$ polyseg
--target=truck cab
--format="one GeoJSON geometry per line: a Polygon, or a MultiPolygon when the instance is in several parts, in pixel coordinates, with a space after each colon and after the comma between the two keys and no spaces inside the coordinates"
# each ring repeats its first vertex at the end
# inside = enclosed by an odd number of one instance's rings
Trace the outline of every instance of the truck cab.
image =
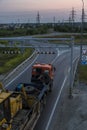
{"type": "Polygon", "coordinates": [[[37,63],[32,66],[32,71],[31,82],[42,83],[48,85],[49,85],[51,91],[53,85],[53,81],[54,75],[55,67],[52,66],[54,65],[48,64],[43,64],[37,63]]]}
{"type": "Polygon", "coordinates": [[[36,63],[36,64],[32,66],[32,77],[37,76],[35,75],[40,75],[44,73],[46,73],[51,77],[49,78],[53,79],[55,68],[50,64],[40,64],[36,63]]]}

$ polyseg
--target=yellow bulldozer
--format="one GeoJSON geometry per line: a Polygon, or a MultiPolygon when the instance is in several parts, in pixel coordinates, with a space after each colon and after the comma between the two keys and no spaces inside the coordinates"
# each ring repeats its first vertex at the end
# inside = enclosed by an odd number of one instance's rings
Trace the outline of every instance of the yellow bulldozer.
{"type": "Polygon", "coordinates": [[[21,90],[20,94],[19,92],[12,92],[4,90],[2,85],[0,82],[0,130],[28,130],[26,129],[31,130],[33,130],[34,127],[40,114],[39,113],[40,105],[36,98],[32,96],[31,95],[27,95],[25,90],[23,86],[21,86],[21,90]],[[23,105],[23,101],[27,104],[26,107],[24,106],[23,105]]]}
{"type": "Polygon", "coordinates": [[[9,91],[5,90],[2,84],[0,82],[0,130],[33,130],[35,126],[36,123],[40,116],[40,114],[46,103],[46,97],[48,93],[52,91],[53,83],[54,71],[54,67],[50,64],[35,64],[32,68],[32,74],[31,83],[22,83],[18,84],[18,85],[15,89],[15,91],[9,91]]]}

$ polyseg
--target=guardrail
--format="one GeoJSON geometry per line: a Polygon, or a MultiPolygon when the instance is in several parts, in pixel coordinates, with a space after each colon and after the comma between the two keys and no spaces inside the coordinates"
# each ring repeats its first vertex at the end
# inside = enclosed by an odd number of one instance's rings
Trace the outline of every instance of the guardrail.
{"type": "Polygon", "coordinates": [[[40,40],[38,41],[43,40],[41,41],[46,40],[56,41],[54,40],[63,41],[71,41],[72,40],[72,36],[71,38],[41,38],[27,37],[6,37],[4,38],[0,38],[0,40],[12,40],[17,41],[30,40],[37,40],[35,41],[40,40]]]}
{"type": "Polygon", "coordinates": [[[79,60],[80,57],[77,57],[74,61],[74,63],[77,59],[77,63],[76,64],[74,73],[73,78],[73,83],[74,85],[74,80],[77,68],[79,60]]]}
{"type": "Polygon", "coordinates": [[[36,49],[31,56],[19,65],[10,73],[6,76],[5,77],[3,80],[3,82],[7,80],[9,78],[16,72],[20,69],[18,68],[22,68],[24,65],[25,64],[29,61],[30,61],[31,57],[32,59],[36,53],[36,49]]]}

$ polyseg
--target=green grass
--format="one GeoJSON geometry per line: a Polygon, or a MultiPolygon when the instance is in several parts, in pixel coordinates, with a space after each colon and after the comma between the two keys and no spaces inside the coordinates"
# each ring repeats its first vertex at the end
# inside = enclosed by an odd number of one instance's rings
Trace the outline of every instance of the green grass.
{"type": "Polygon", "coordinates": [[[79,80],[87,83],[87,65],[79,65],[78,70],[79,76],[79,80]]]}
{"type": "MultiPolygon", "coordinates": [[[[29,48],[28,50],[27,48],[23,54],[3,54],[1,50],[0,52],[0,74],[4,74],[10,71],[16,67],[31,55],[33,51],[33,49],[29,48]]],[[[16,48],[16,50],[17,50],[17,49],[16,48]]]]}
{"type": "Polygon", "coordinates": [[[47,33],[48,28],[46,26],[43,26],[39,27],[35,27],[37,28],[33,27],[31,27],[27,28],[29,27],[21,28],[16,28],[14,29],[15,28],[4,29],[0,29],[0,37],[7,37],[20,36],[24,36],[38,34],[42,34],[47,33]]]}
{"type": "MultiPolygon", "coordinates": [[[[67,33],[63,35],[61,34],[62,35],[49,36],[39,36],[37,37],[44,38],[71,38],[72,36],[72,34],[67,34],[67,33]]],[[[79,34],[80,35],[73,34],[73,35],[75,39],[74,43],[77,45],[79,45],[80,42],[81,44],[81,35],[79,34]]],[[[87,44],[87,34],[84,34],[83,39],[83,43],[86,44],[87,44]]],[[[64,41],[50,41],[51,43],[55,43],[60,44],[64,43],[64,41]]],[[[67,43],[70,43],[68,40],[67,43]]]]}

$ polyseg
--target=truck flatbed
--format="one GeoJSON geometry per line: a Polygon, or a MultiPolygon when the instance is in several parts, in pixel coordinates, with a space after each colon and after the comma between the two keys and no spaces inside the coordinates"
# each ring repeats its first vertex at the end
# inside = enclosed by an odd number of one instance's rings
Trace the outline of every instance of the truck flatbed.
{"type": "Polygon", "coordinates": [[[48,89],[45,84],[44,86],[41,82],[41,84],[29,83],[20,83],[17,87],[16,89],[18,90],[16,91],[20,91],[21,86],[24,86],[25,90],[27,94],[35,97],[37,99],[35,100],[39,100],[37,101],[41,100],[44,95],[48,90],[48,89]]]}
{"type": "Polygon", "coordinates": [[[24,126],[25,128],[27,121],[28,123],[28,118],[31,112],[31,109],[30,111],[28,110],[23,110],[23,109],[19,111],[14,118],[12,123],[12,127],[11,130],[24,130],[24,126]]]}

